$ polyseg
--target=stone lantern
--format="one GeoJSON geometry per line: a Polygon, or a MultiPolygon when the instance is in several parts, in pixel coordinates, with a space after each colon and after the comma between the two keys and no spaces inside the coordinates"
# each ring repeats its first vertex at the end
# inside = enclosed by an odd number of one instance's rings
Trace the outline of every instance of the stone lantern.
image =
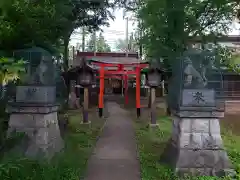
{"type": "Polygon", "coordinates": [[[156,117],[156,105],[155,101],[156,97],[156,88],[161,84],[162,78],[162,69],[161,71],[159,61],[155,60],[156,61],[151,61],[150,65],[149,66],[149,70],[147,74],[147,82],[148,86],[150,86],[149,101],[149,107],[151,107],[151,119],[150,126],[157,126],[156,117]]]}
{"type": "Polygon", "coordinates": [[[86,60],[84,59],[82,59],[82,62],[80,68],[78,72],[79,72],[78,83],[82,86],[84,87],[84,97],[83,112],[83,123],[89,123],[88,119],[88,115],[89,97],[89,92],[88,88],[93,85],[94,79],[94,72],[88,65],[87,67],[86,60]]]}
{"type": "Polygon", "coordinates": [[[79,82],[78,82],[81,86],[86,87],[88,87],[92,85],[93,83],[94,78],[94,74],[93,71],[92,71],[88,69],[81,69],[80,73],[79,74],[79,82]]]}
{"type": "Polygon", "coordinates": [[[93,69],[88,66],[85,59],[83,58],[81,62],[80,68],[78,72],[79,72],[78,82],[81,86],[86,87],[88,87],[92,85],[94,80],[94,73],[93,69]]]}
{"type": "Polygon", "coordinates": [[[151,87],[155,88],[159,86],[161,82],[161,71],[157,69],[150,69],[148,73],[147,74],[147,84],[151,87]]]}

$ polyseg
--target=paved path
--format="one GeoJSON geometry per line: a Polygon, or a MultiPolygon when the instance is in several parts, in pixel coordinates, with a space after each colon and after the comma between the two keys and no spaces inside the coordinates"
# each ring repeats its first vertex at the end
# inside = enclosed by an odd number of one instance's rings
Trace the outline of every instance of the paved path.
{"type": "Polygon", "coordinates": [[[137,156],[135,135],[133,125],[127,111],[123,109],[116,103],[112,102],[108,102],[107,107],[109,114],[104,128],[101,136],[96,145],[94,153],[91,157],[88,163],[88,168],[86,176],[84,180],[140,180],[140,167],[139,162],[137,156]]]}

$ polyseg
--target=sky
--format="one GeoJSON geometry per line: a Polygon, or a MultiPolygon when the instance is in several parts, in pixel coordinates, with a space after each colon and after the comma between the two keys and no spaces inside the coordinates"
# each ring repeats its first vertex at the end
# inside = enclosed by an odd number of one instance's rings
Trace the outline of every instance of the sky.
{"type": "MultiPolygon", "coordinates": [[[[122,9],[117,9],[119,10],[115,10],[114,14],[115,18],[114,22],[112,19],[109,23],[111,25],[108,27],[103,27],[103,35],[108,44],[112,47],[113,49],[116,43],[117,39],[125,39],[126,37],[126,19],[122,18],[124,14],[122,9]]],[[[71,36],[70,45],[75,46],[76,46],[77,43],[81,43],[81,30],[77,28],[76,33],[75,33],[71,36]]],[[[129,20],[128,26],[129,34],[132,32],[133,32],[137,25],[133,20],[129,20]]],[[[98,33],[99,35],[99,32],[98,33]]]]}
{"type": "MultiPolygon", "coordinates": [[[[103,27],[103,34],[108,44],[114,49],[117,39],[125,39],[126,37],[126,21],[123,17],[124,13],[123,14],[123,9],[117,9],[119,10],[115,10],[114,15],[115,15],[115,19],[113,22],[111,19],[110,23],[109,21],[110,25],[109,27],[103,27]]],[[[77,29],[75,33],[71,36],[70,45],[75,46],[76,46],[77,43],[81,43],[81,30],[79,29],[77,29]]],[[[229,32],[229,35],[240,35],[240,24],[236,22],[234,22],[231,27],[231,32],[229,32]]],[[[132,20],[129,20],[128,26],[129,30],[129,35],[132,31],[133,32],[137,25],[137,23],[132,20]]],[[[130,14],[126,15],[131,19],[131,15],[130,14]]]]}

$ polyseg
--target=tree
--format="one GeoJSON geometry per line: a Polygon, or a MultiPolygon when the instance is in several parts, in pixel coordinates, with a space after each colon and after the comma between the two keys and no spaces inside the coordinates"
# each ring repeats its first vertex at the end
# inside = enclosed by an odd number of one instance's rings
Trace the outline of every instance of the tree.
{"type": "Polygon", "coordinates": [[[68,61],[68,46],[69,40],[71,35],[74,30],[75,29],[79,27],[86,27],[88,31],[92,32],[93,31],[99,30],[101,25],[108,25],[108,19],[110,18],[114,19],[109,9],[114,7],[114,4],[107,1],[87,1],[75,0],[71,0],[72,9],[72,13],[68,18],[69,21],[65,24],[65,32],[63,38],[62,36],[64,47],[64,58],[65,70],[67,69],[68,61]]]}
{"type": "Polygon", "coordinates": [[[0,4],[0,48],[4,50],[10,51],[14,49],[23,48],[27,46],[37,46],[48,47],[53,46],[57,47],[64,45],[65,69],[66,71],[68,63],[67,61],[68,47],[69,39],[74,29],[85,26],[88,30],[99,29],[99,25],[108,25],[107,21],[109,17],[113,18],[108,8],[113,6],[113,4],[107,1],[101,2],[93,1],[71,0],[49,0],[41,1],[3,0],[0,4]]]}
{"type": "Polygon", "coordinates": [[[94,52],[95,51],[95,47],[96,48],[96,52],[111,52],[111,48],[107,43],[103,35],[102,34],[101,32],[98,37],[94,37],[96,36],[93,34],[91,35],[89,40],[87,44],[87,51],[92,52],[94,52]],[[96,47],[94,46],[96,45],[96,47]]]}
{"type": "Polygon", "coordinates": [[[101,1],[66,0],[52,0],[36,1],[24,0],[26,1],[18,0],[2,0],[0,3],[0,48],[10,52],[14,49],[23,48],[31,46],[40,46],[44,48],[51,49],[53,47],[58,48],[61,52],[63,48],[64,60],[64,69],[68,70],[68,46],[70,37],[75,28],[84,27],[91,32],[97,30],[102,26],[108,25],[108,19],[113,17],[110,10],[117,6],[126,6],[126,1],[118,0],[113,1],[109,0],[101,1]]]}
{"type": "Polygon", "coordinates": [[[111,52],[111,50],[110,46],[109,46],[104,38],[105,37],[101,34],[103,33],[100,33],[98,39],[97,40],[96,51],[99,52],[111,52]]]}
{"type": "Polygon", "coordinates": [[[236,3],[229,0],[211,0],[213,1],[201,0],[183,0],[179,1],[175,0],[165,0],[161,1],[155,0],[150,1],[144,0],[140,0],[140,6],[136,12],[140,23],[139,28],[144,32],[141,41],[148,56],[158,57],[165,57],[165,61],[166,66],[172,65],[171,60],[182,53],[188,45],[189,41],[199,35],[203,40],[212,37],[218,36],[226,33],[236,13],[236,3]]]}
{"type": "Polygon", "coordinates": [[[21,77],[19,76],[25,73],[25,61],[21,60],[16,60],[9,58],[0,58],[0,86],[4,86],[5,85],[9,82],[12,81],[17,80],[21,77]]]}
{"type": "Polygon", "coordinates": [[[29,1],[13,0],[8,1],[3,1],[0,5],[0,48],[4,50],[9,50],[21,48],[28,46],[38,45],[43,46],[47,44],[57,44],[59,38],[62,34],[62,25],[67,19],[65,18],[66,14],[70,14],[71,12],[68,6],[64,4],[64,0],[56,1],[58,0],[35,1],[33,2],[29,1]],[[58,13],[63,11],[65,13],[58,13]]]}
{"type": "MultiPolygon", "coordinates": [[[[19,61],[9,58],[0,58],[0,105],[1,103],[0,110],[0,115],[2,115],[5,110],[6,101],[7,99],[6,95],[6,91],[5,87],[10,83],[8,82],[14,82],[19,79],[20,79],[20,75],[21,77],[25,72],[25,61],[21,60],[17,60],[19,61]]],[[[1,121],[0,123],[1,125],[1,121]]]]}
{"type": "Polygon", "coordinates": [[[97,45],[96,40],[97,42],[97,38],[96,35],[92,33],[90,36],[89,41],[88,39],[86,51],[90,52],[94,52],[96,49],[95,50],[96,47],[95,46],[97,45]]]}
{"type": "Polygon", "coordinates": [[[137,39],[135,38],[133,33],[132,32],[129,38],[129,42],[127,43],[126,39],[118,39],[115,43],[115,48],[119,51],[126,52],[127,50],[133,52],[137,52],[139,48],[138,45],[137,39]]]}
{"type": "Polygon", "coordinates": [[[115,49],[117,49],[119,51],[126,52],[127,48],[127,43],[125,39],[117,39],[115,43],[115,49]]]}

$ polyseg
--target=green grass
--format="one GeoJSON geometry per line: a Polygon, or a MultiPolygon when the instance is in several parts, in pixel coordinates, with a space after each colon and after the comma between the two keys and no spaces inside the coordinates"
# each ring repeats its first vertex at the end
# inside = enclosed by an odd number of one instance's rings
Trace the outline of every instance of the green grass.
{"type": "Polygon", "coordinates": [[[84,175],[86,169],[87,161],[90,156],[99,134],[102,126],[103,126],[104,120],[97,120],[92,123],[91,127],[88,125],[84,125],[80,124],[81,118],[80,113],[73,112],[70,118],[70,126],[65,139],[65,147],[64,151],[60,153],[49,162],[42,162],[21,158],[16,159],[14,158],[5,158],[0,165],[0,179],[3,180],[77,180],[81,179],[84,175]]]}
{"type": "MultiPolygon", "coordinates": [[[[138,149],[141,167],[141,172],[142,180],[177,180],[181,178],[175,176],[175,175],[171,169],[165,165],[159,162],[160,157],[171,134],[171,120],[167,117],[160,117],[158,121],[159,127],[155,130],[150,131],[147,127],[147,124],[139,121],[136,124],[136,133],[138,144],[138,149]]],[[[240,141],[237,141],[240,137],[232,134],[230,130],[224,129],[223,132],[223,139],[228,152],[228,154],[234,165],[236,169],[240,169],[239,167],[240,163],[240,141]]],[[[185,177],[184,180],[217,180],[222,178],[210,177],[185,177]]],[[[231,178],[227,177],[222,179],[226,180],[231,178]]]]}
{"type": "Polygon", "coordinates": [[[235,64],[240,64],[240,56],[238,55],[236,55],[232,57],[232,62],[235,64]]]}

